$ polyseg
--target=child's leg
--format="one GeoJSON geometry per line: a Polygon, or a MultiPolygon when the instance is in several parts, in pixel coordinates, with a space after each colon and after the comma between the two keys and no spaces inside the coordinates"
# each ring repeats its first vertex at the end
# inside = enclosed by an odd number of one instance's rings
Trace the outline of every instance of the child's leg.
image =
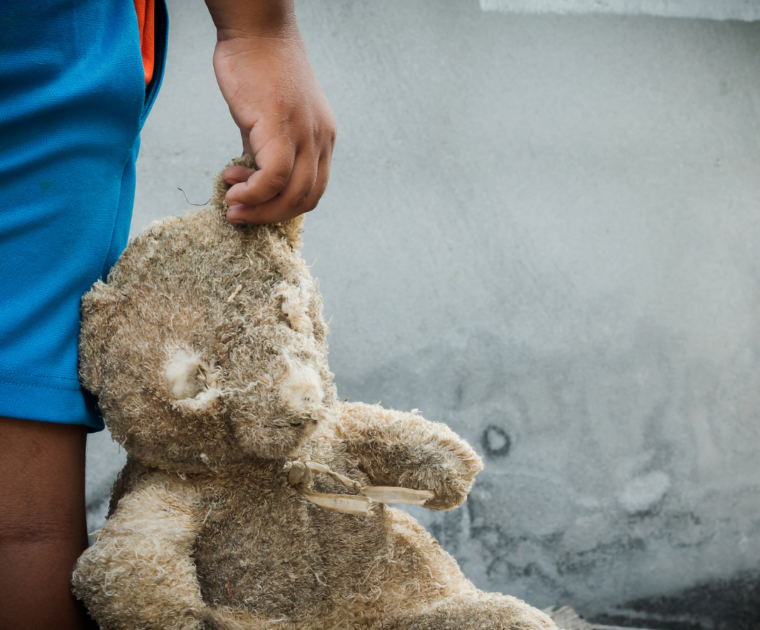
{"type": "MultiPolygon", "coordinates": [[[[86,546],[84,499],[85,431],[102,429],[103,422],[87,400],[77,378],[77,347],[80,298],[96,280],[105,276],[126,243],[132,208],[139,129],[147,109],[145,80],[135,8],[130,0],[48,0],[44,3],[1,0],[0,22],[3,26],[0,69],[0,628],[12,630],[83,628],[84,617],[71,596],[70,580],[76,558],[86,546]]],[[[158,68],[149,93],[153,95],[161,77],[158,68]]]]}
{"type": "Polygon", "coordinates": [[[76,559],[87,546],[84,488],[84,475],[86,431],[84,426],[65,425],[0,418],[0,539],[0,627],[14,630],[35,629],[79,630],[86,627],[86,613],[71,593],[71,573],[76,559]]]}

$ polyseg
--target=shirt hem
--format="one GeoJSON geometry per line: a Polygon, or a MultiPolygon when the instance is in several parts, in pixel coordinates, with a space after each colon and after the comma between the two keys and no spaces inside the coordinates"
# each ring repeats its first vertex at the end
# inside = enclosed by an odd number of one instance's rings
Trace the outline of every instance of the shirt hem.
{"type": "Polygon", "coordinates": [[[66,389],[59,387],[57,383],[49,383],[40,378],[37,384],[8,382],[0,377],[0,417],[60,424],[85,425],[90,433],[104,430],[103,421],[92,404],[85,400],[86,392],[80,387],[76,389],[66,389]]]}

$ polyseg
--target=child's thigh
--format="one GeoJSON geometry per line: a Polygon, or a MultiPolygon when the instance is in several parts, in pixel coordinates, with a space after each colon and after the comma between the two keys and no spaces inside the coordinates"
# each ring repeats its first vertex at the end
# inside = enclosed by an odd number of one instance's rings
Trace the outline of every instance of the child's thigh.
{"type": "Polygon", "coordinates": [[[87,1],[51,0],[42,3],[8,0],[1,5],[0,66],[0,416],[102,427],[102,422],[85,401],[77,377],[77,346],[80,296],[105,273],[127,241],[134,191],[134,164],[145,97],[144,76],[133,2],[122,0],[87,1]]]}

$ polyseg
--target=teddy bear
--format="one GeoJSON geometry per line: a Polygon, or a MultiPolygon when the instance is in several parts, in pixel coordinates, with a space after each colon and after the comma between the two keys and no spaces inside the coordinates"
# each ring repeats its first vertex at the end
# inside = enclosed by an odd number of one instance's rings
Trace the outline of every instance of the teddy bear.
{"type": "MultiPolygon", "coordinates": [[[[433,510],[449,510],[462,504],[483,464],[473,449],[445,425],[425,420],[416,412],[406,413],[357,402],[339,401],[327,360],[327,332],[320,293],[300,255],[302,220],[259,226],[233,226],[225,220],[227,185],[217,176],[210,205],[197,212],[156,222],[131,241],[105,282],[98,281],[83,298],[80,343],[80,379],[95,396],[111,434],[129,454],[113,488],[108,520],[78,561],[73,577],[74,592],[103,630],[174,629],[262,630],[359,629],[373,630],[556,629],[547,615],[512,597],[481,592],[463,575],[455,561],[408,513],[387,504],[417,504],[433,510]]],[[[251,157],[232,161],[252,168],[251,157]]]]}

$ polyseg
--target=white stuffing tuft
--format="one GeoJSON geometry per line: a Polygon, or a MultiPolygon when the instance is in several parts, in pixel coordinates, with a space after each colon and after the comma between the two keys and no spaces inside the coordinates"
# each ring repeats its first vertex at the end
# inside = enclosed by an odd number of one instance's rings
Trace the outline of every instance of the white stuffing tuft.
{"type": "Polygon", "coordinates": [[[173,408],[184,413],[195,413],[208,410],[219,401],[222,393],[219,389],[211,388],[200,393],[195,396],[176,401],[172,405],[173,408]]]}
{"type": "Polygon", "coordinates": [[[180,348],[174,354],[165,364],[165,377],[174,398],[178,399],[193,398],[203,390],[203,385],[199,378],[200,354],[180,348]]]}
{"type": "Polygon", "coordinates": [[[285,406],[292,410],[306,409],[317,405],[321,405],[324,395],[319,375],[314,369],[296,362],[289,362],[289,368],[285,377],[280,384],[279,393],[280,398],[285,406]]]}

